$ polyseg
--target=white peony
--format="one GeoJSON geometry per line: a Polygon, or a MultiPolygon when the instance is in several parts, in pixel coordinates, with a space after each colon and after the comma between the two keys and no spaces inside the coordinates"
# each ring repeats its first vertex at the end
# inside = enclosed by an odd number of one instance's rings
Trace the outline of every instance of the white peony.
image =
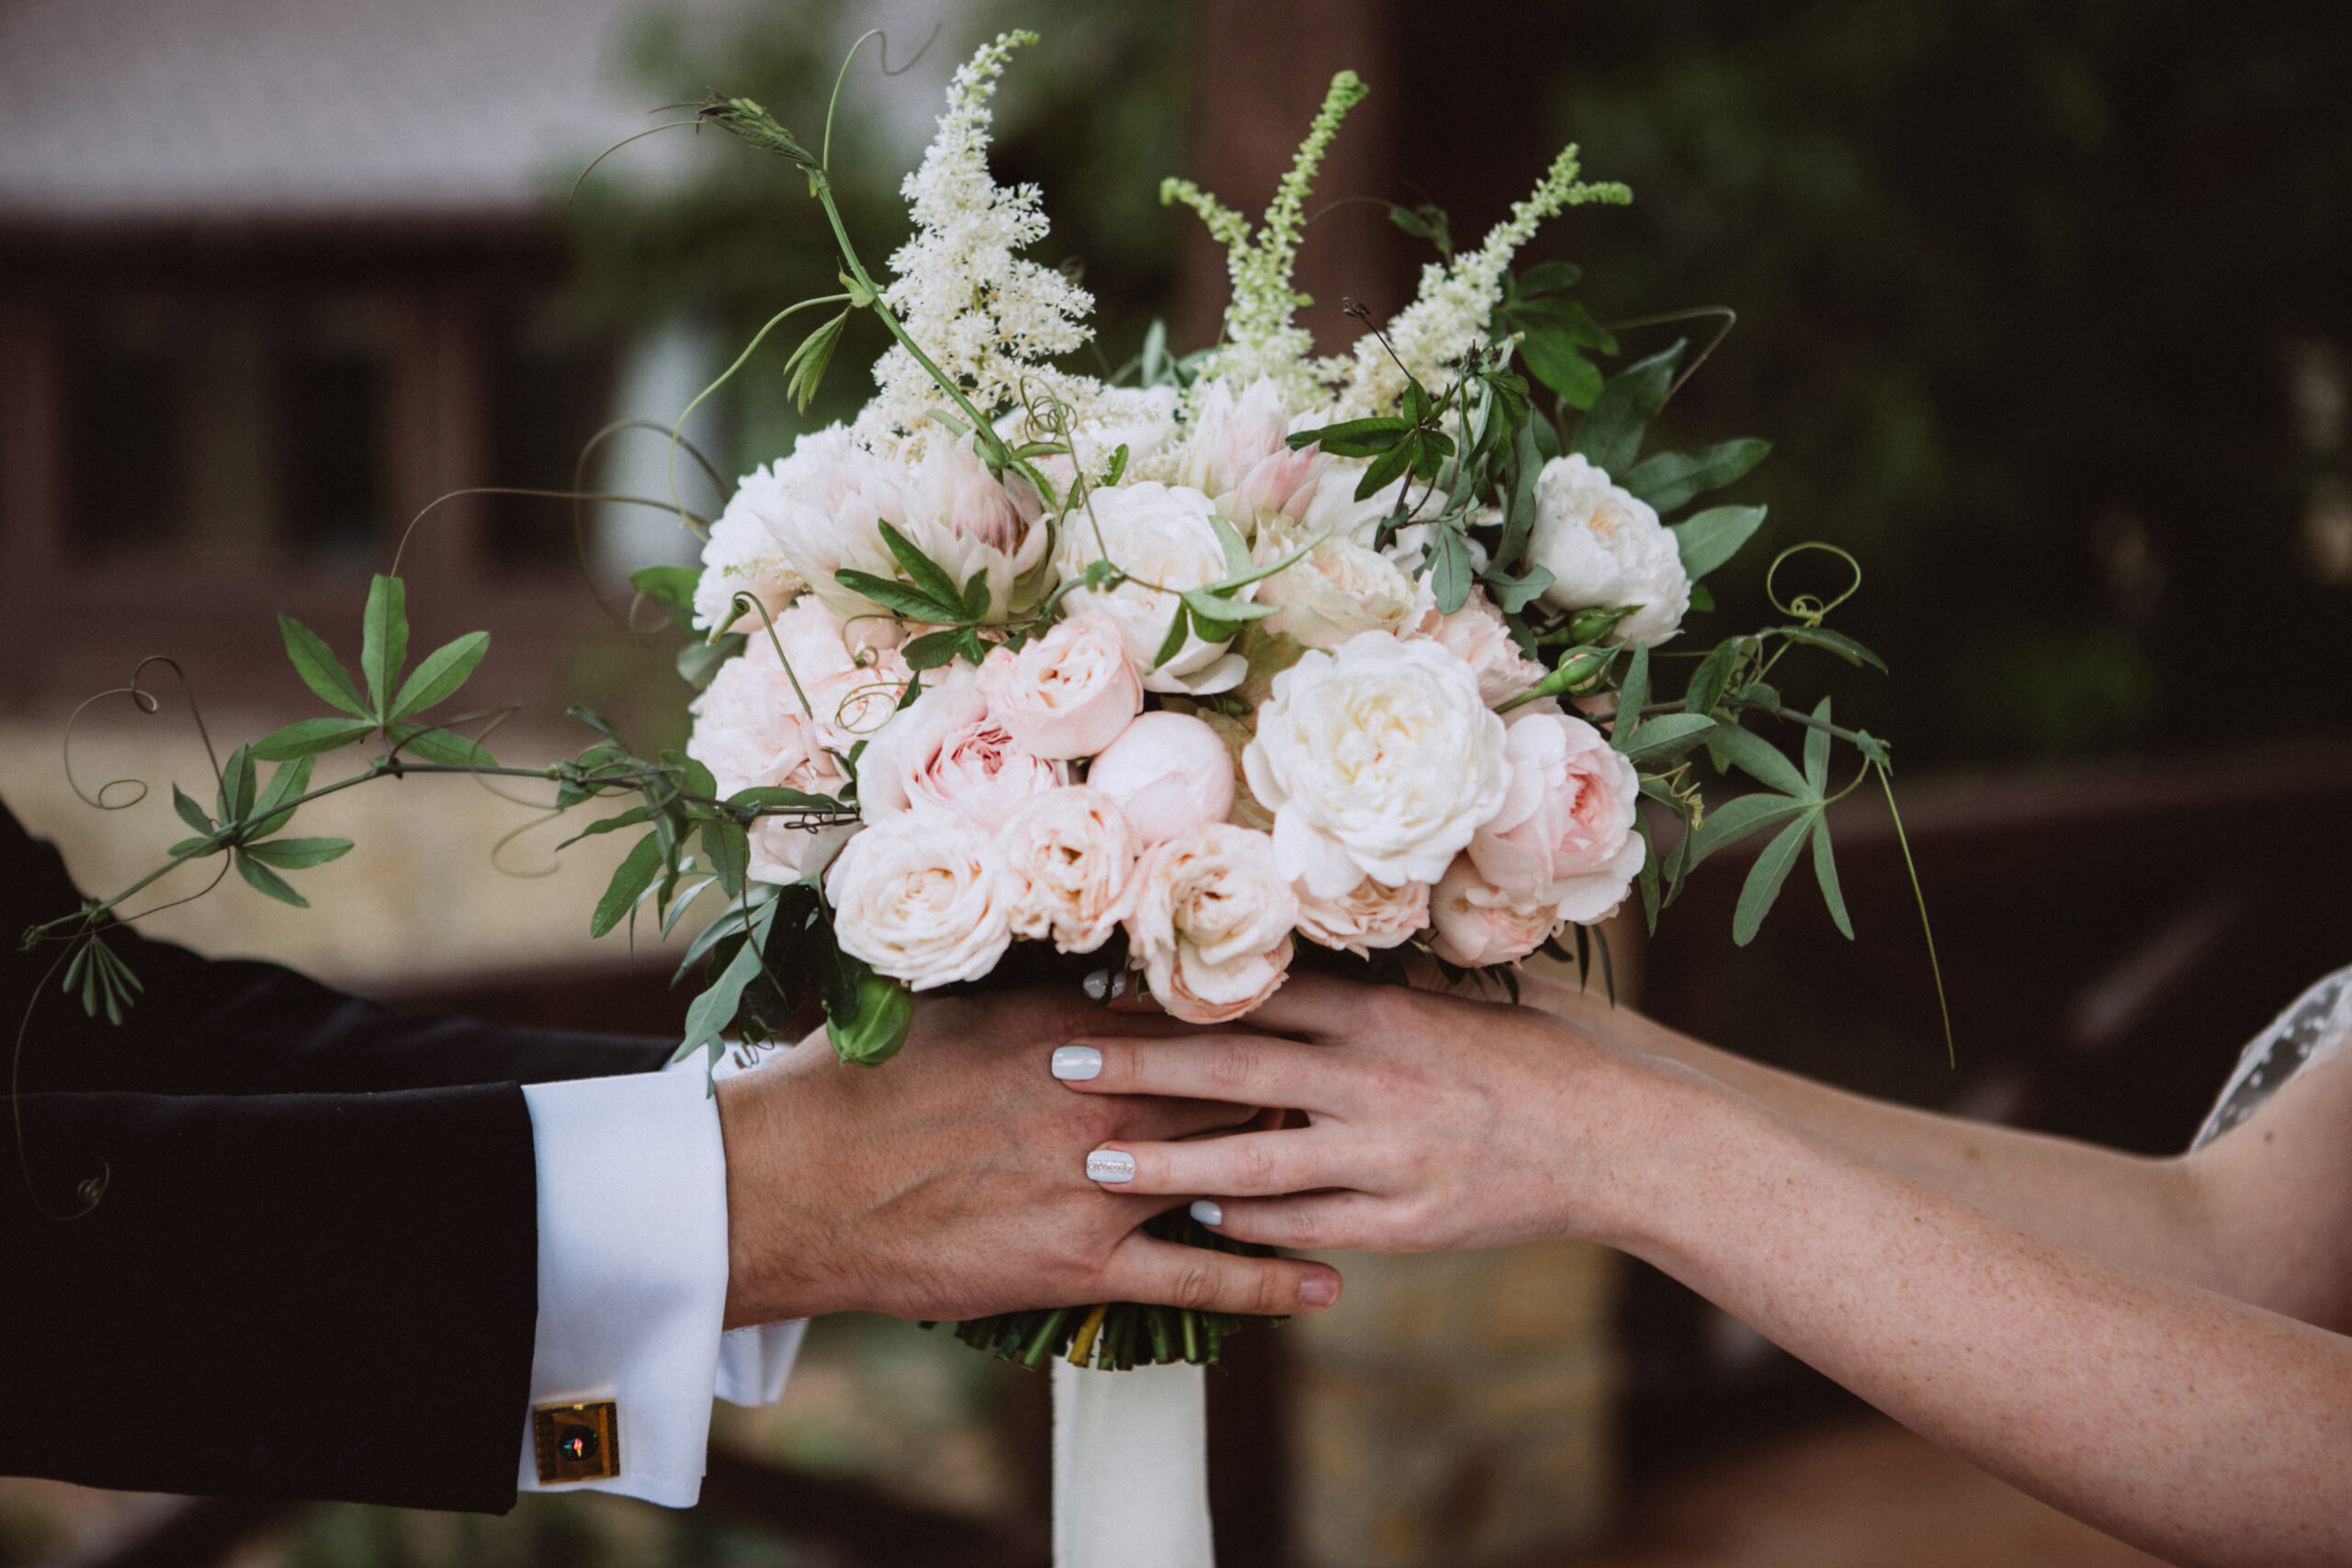
{"type": "Polygon", "coordinates": [[[892,613],[836,580],[844,567],[888,581],[909,581],[878,530],[886,521],[945,571],[959,588],[976,573],[984,574],[989,596],[987,617],[1001,620],[1046,585],[1034,574],[1043,560],[1046,530],[1035,525],[1034,499],[1001,485],[976,454],[972,436],[933,446],[918,465],[885,458],[858,446],[848,432],[838,426],[800,438],[790,459],[776,468],[783,504],[770,525],[788,558],[815,592],[844,618],[892,613]]]}
{"type": "Polygon", "coordinates": [[[917,990],[980,978],[992,970],[1011,943],[1005,866],[988,835],[957,813],[924,808],[866,826],[851,838],[826,874],[825,891],[833,910],[834,931],[841,949],[917,990]]]}
{"type": "Polygon", "coordinates": [[[1663,527],[1655,510],[1620,487],[1579,454],[1546,462],[1537,479],[1535,519],[1527,558],[1552,572],[1555,580],[1543,595],[1545,602],[1566,611],[1600,606],[1636,605],[1616,628],[1616,636],[1628,644],[1657,645],[1675,636],[1689,607],[1690,587],[1674,536],[1663,527]]]}
{"type": "Polygon", "coordinates": [[[1148,852],[1136,871],[1127,927],[1132,964],[1145,971],[1153,998],[1173,1017],[1196,1025],[1227,1022],[1253,1010],[1281,987],[1292,958],[1298,904],[1293,889],[1272,871],[1266,834],[1226,824],[1211,823],[1196,827],[1148,852]]]}
{"type": "Polygon", "coordinates": [[[1509,722],[1507,748],[1512,769],[1511,786],[1501,807],[1474,838],[1466,852],[1480,876],[1517,904],[1550,907],[1558,919],[1586,925],[1606,918],[1621,904],[1645,860],[1645,847],[1638,828],[1639,779],[1635,769],[1590,723],[1558,712],[1549,703],[1521,709],[1509,722]]]}
{"type": "Polygon", "coordinates": [[[1438,643],[1365,632],[1331,653],[1313,649],[1273,679],[1272,698],[1259,710],[1257,736],[1244,750],[1244,768],[1252,794],[1275,815],[1272,847],[1283,878],[1302,882],[1318,897],[1340,897],[1368,875],[1392,886],[1437,880],[1505,799],[1510,778],[1504,724],[1484,705],[1472,667],[1438,643]]]}
{"type": "MultiPolygon", "coordinates": [[[[1110,589],[1074,589],[1064,601],[1069,615],[1099,610],[1117,623],[1128,655],[1145,674],[1146,691],[1205,694],[1229,690],[1246,674],[1246,660],[1229,651],[1229,641],[1207,642],[1192,631],[1174,656],[1156,670],[1150,668],[1179,605],[1179,592],[1222,580],[1229,574],[1207,496],[1196,490],[1148,481],[1093,491],[1088,508],[1069,513],[1058,548],[1058,570],[1064,579],[1079,577],[1096,559],[1106,559],[1132,579],[1110,589]]],[[[1257,583],[1241,589],[1238,598],[1254,599],[1257,583]]]]}
{"type": "Polygon", "coordinates": [[[1485,881],[1467,855],[1459,858],[1430,893],[1431,953],[1442,961],[1467,968],[1517,962],[1532,953],[1557,931],[1560,922],[1555,908],[1542,900],[1521,902],[1485,881]]]}
{"type": "Polygon", "coordinates": [[[1016,936],[1041,940],[1050,935],[1060,953],[1091,953],[1101,947],[1126,913],[1139,845],[1116,802],[1099,790],[1074,785],[1035,796],[1007,821],[996,840],[1009,874],[1007,904],[1011,927],[1016,936]]]}
{"type": "Polygon", "coordinates": [[[705,632],[758,626],[761,618],[753,612],[729,612],[734,595],[747,592],[775,617],[808,586],[793,565],[769,521],[782,514],[787,480],[776,471],[789,467],[788,461],[743,477],[711,531],[702,552],[703,570],[695,584],[695,626],[705,632]]]}
{"type": "Polygon", "coordinates": [[[1033,796],[1062,787],[1068,781],[1068,764],[1040,758],[1018,743],[989,710],[973,667],[958,663],[905,710],[897,713],[860,754],[856,773],[861,818],[869,824],[908,813],[939,808],[960,814],[991,834],[1033,796]]]}

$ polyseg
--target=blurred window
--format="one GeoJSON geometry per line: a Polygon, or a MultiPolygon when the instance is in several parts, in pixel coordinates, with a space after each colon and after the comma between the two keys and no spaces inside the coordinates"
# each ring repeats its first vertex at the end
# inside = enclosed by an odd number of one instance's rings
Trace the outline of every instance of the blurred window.
{"type": "MultiPolygon", "coordinates": [[[[610,352],[601,341],[570,329],[550,308],[512,311],[507,327],[498,334],[492,386],[488,483],[501,487],[564,492],[578,487],[594,490],[606,463],[579,463],[586,445],[610,415],[613,373],[610,352]]],[[[580,558],[573,504],[564,500],[537,496],[497,495],[488,498],[485,519],[487,553],[497,566],[508,571],[571,568],[580,558]]],[[[583,529],[594,515],[594,507],[583,502],[576,513],[583,529]]]]}

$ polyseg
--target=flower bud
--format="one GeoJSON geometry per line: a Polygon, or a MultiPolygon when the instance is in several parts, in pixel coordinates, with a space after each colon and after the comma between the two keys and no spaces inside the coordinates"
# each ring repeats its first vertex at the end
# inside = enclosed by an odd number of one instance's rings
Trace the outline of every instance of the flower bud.
{"type": "Polygon", "coordinates": [[[1634,606],[1592,606],[1576,612],[1567,624],[1568,634],[1574,644],[1596,644],[1611,633],[1634,606]]]}

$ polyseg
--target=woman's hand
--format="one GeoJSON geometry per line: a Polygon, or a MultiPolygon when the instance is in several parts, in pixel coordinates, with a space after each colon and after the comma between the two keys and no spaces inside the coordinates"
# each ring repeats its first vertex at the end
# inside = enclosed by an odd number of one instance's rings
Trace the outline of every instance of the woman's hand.
{"type": "Polygon", "coordinates": [[[1194,1213],[1233,1238],[1285,1247],[1396,1251],[1505,1246],[1544,1237],[1614,1238],[1626,1155],[1642,1146],[1657,1097],[1645,1091],[1657,1070],[1617,1055],[1566,1024],[1535,1010],[1298,973],[1250,1017],[1251,1025],[1293,1038],[1228,1030],[1167,1039],[1081,1037],[1056,1053],[1055,1074],[1080,1092],[1290,1107],[1307,1123],[1188,1142],[1107,1141],[1088,1159],[1089,1175],[1124,1193],[1207,1195],[1194,1213]]]}

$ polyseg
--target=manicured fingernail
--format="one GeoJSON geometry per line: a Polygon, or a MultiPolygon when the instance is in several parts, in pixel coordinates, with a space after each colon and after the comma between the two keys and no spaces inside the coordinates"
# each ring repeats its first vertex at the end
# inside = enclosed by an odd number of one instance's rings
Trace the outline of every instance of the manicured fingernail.
{"type": "Polygon", "coordinates": [[[1130,1153],[1115,1150],[1094,1150],[1086,1158],[1086,1174],[1090,1179],[1103,1183],[1119,1184],[1131,1181],[1136,1173],[1136,1160],[1130,1153]]]}
{"type": "Polygon", "coordinates": [[[1212,1200],[1201,1199],[1193,1201],[1190,1206],[1190,1215],[1202,1224],[1214,1227],[1221,1225],[1224,1222],[1221,1205],[1212,1200]]]}
{"type": "Polygon", "coordinates": [[[1051,1059],[1051,1073],[1057,1079],[1077,1081],[1090,1080],[1098,1077],[1102,1067],[1102,1051],[1091,1046],[1080,1045],[1065,1045],[1054,1049],[1051,1059]]]}
{"type": "Polygon", "coordinates": [[[1302,1306],[1310,1309],[1329,1307],[1339,1296],[1339,1281],[1329,1275],[1312,1275],[1302,1280],[1299,1290],[1299,1299],[1302,1306]]]}

